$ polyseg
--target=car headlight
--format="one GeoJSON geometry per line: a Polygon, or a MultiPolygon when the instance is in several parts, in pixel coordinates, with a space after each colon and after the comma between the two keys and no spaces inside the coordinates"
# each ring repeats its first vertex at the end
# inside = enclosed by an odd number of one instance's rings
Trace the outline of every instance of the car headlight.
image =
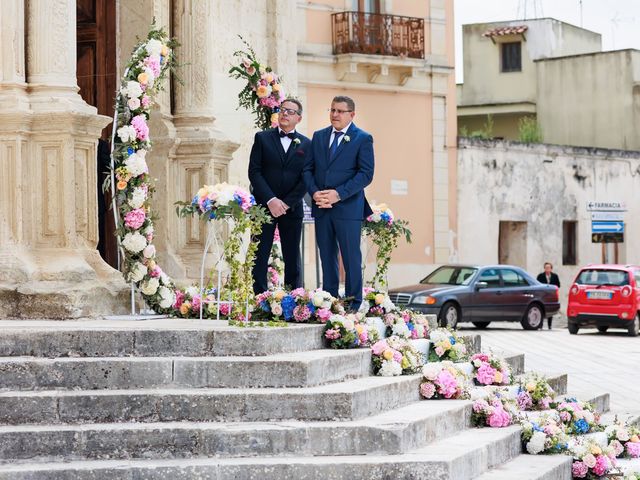
{"type": "Polygon", "coordinates": [[[412,303],[419,304],[434,305],[437,301],[437,299],[431,296],[419,295],[421,296],[417,296],[412,299],[412,303]]]}

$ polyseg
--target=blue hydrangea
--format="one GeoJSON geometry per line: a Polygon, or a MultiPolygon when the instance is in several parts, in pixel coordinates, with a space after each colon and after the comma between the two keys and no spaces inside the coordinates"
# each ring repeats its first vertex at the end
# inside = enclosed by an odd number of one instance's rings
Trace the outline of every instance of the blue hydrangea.
{"type": "Polygon", "coordinates": [[[235,195],[234,193],[234,199],[238,205],[242,205],[243,201],[241,196],[240,195],[236,193],[235,195]]]}
{"type": "Polygon", "coordinates": [[[265,312],[270,312],[270,307],[269,303],[265,300],[263,300],[260,304],[260,308],[265,312]]]}
{"type": "Polygon", "coordinates": [[[128,155],[132,155],[134,153],[134,149],[132,147],[128,147],[127,150],[128,155]]]}
{"type": "Polygon", "coordinates": [[[387,222],[390,220],[390,217],[388,213],[386,212],[382,212],[380,215],[381,219],[387,222]]]}
{"type": "Polygon", "coordinates": [[[312,314],[314,314],[316,310],[316,308],[311,301],[307,303],[307,306],[312,314]]]}
{"type": "Polygon", "coordinates": [[[452,336],[449,338],[450,342],[451,345],[455,345],[456,343],[456,341],[454,337],[452,336]]]}
{"type": "Polygon", "coordinates": [[[293,311],[296,305],[295,299],[291,295],[287,295],[282,299],[281,306],[282,304],[283,314],[285,320],[290,320],[293,316],[293,311]]]}
{"type": "Polygon", "coordinates": [[[544,429],[540,427],[537,423],[533,422],[532,423],[532,427],[534,431],[539,431],[543,432],[544,430],[544,429]]]}
{"type": "Polygon", "coordinates": [[[203,211],[208,211],[210,210],[212,206],[212,202],[209,198],[205,199],[205,200],[202,205],[203,211]]]}
{"type": "Polygon", "coordinates": [[[576,421],[575,421],[573,425],[573,428],[576,433],[583,434],[588,432],[590,428],[588,422],[584,419],[580,419],[576,421]]]}
{"type": "Polygon", "coordinates": [[[196,197],[195,195],[192,201],[192,205],[194,206],[198,206],[199,202],[199,198],[196,194],[196,197]]]}
{"type": "Polygon", "coordinates": [[[409,330],[409,331],[413,331],[415,330],[415,326],[414,326],[413,322],[409,322],[408,324],[407,322],[407,326],[409,330]]]}
{"type": "Polygon", "coordinates": [[[215,211],[211,211],[210,215],[209,213],[209,218],[211,219],[215,219],[216,217],[216,213],[215,211]]]}

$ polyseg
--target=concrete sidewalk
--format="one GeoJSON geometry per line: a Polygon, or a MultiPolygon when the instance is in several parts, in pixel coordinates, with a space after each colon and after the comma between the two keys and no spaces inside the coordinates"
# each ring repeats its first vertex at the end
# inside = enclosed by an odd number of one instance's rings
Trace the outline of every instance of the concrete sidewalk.
{"type": "Polygon", "coordinates": [[[594,329],[583,329],[576,335],[570,335],[565,327],[552,330],[524,331],[518,323],[496,323],[481,331],[467,325],[460,327],[463,333],[475,332],[482,334],[482,348],[496,351],[525,353],[525,369],[556,373],[562,372],[569,375],[568,392],[573,393],[588,392],[592,393],[609,392],[611,396],[611,410],[617,413],[640,412],[640,337],[629,337],[623,330],[613,330],[601,335],[594,329]]]}

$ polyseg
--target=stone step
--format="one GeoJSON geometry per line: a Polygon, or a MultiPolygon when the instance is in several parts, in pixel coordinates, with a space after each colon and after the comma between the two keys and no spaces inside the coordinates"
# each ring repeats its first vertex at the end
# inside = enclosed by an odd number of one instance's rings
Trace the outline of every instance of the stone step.
{"type": "Polygon", "coordinates": [[[59,390],[12,392],[0,392],[0,424],[102,423],[117,422],[210,421],[267,421],[295,419],[308,421],[339,420],[357,419],[397,408],[419,400],[420,375],[398,377],[368,377],[320,386],[299,388],[268,388],[254,389],[236,388],[171,389],[167,388],[149,389],[79,391],[59,390]]]}
{"type": "Polygon", "coordinates": [[[178,356],[194,357],[198,356],[265,355],[288,352],[297,352],[324,348],[322,337],[323,325],[306,324],[292,324],[286,327],[262,327],[244,328],[227,326],[227,322],[212,320],[204,321],[169,319],[160,321],[138,322],[106,322],[102,323],[88,322],[20,322],[0,321],[0,357],[15,356],[26,356],[55,358],[63,357],[178,356]]]}
{"type": "Polygon", "coordinates": [[[572,460],[570,456],[566,455],[533,455],[521,454],[512,460],[489,471],[476,478],[476,480],[572,480],[571,470],[572,460]]]}
{"type": "Polygon", "coordinates": [[[467,430],[422,448],[398,455],[316,456],[307,457],[293,456],[288,457],[224,458],[153,460],[114,460],[11,464],[0,466],[0,480],[31,480],[35,478],[42,480],[75,480],[113,478],[132,480],[160,479],[185,480],[199,479],[268,480],[280,480],[284,478],[337,480],[346,478],[382,480],[391,478],[445,480],[471,480],[494,466],[503,464],[520,453],[520,427],[508,427],[501,429],[477,429],[467,430]]]}
{"type": "Polygon", "coordinates": [[[93,357],[85,358],[71,357],[54,359],[30,357],[0,357],[0,390],[82,389],[86,390],[167,387],[201,388],[210,387],[288,387],[311,386],[371,375],[371,349],[335,350],[325,349],[263,356],[237,357],[93,357]]]}

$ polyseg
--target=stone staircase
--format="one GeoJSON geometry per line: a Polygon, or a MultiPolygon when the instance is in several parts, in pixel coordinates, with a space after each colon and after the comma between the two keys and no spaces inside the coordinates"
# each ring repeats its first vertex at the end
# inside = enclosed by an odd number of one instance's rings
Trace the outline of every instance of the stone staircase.
{"type": "MultiPolygon", "coordinates": [[[[570,457],[521,455],[520,427],[474,429],[470,425],[471,401],[425,401],[418,398],[419,375],[388,378],[371,376],[371,355],[368,349],[340,351],[323,349],[320,325],[292,325],[286,328],[228,328],[224,322],[206,321],[160,320],[144,322],[15,323],[0,333],[0,480],[141,479],[181,480],[186,479],[426,479],[459,480],[519,479],[570,480],[570,457]]],[[[561,394],[566,392],[567,375],[550,376],[552,387],[561,394]]],[[[524,371],[524,355],[512,355],[507,360],[518,375],[524,371]]],[[[601,411],[608,410],[608,394],[579,398],[595,401],[601,411]]],[[[480,336],[467,337],[474,351],[480,350],[480,336]]]]}

